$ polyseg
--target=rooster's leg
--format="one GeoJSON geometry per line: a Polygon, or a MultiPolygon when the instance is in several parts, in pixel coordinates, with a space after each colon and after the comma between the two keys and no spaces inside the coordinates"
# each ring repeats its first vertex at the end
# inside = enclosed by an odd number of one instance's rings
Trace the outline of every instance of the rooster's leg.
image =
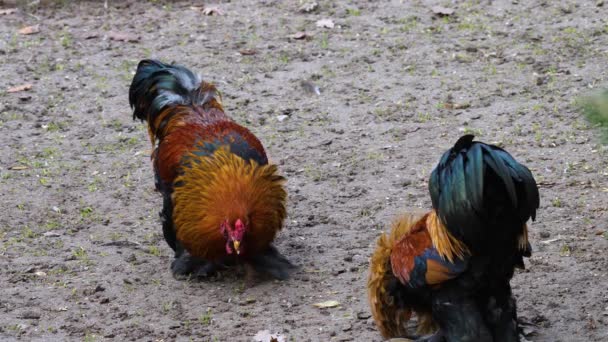
{"type": "Polygon", "coordinates": [[[509,282],[506,280],[499,286],[495,285],[491,296],[486,300],[487,304],[485,306],[487,311],[486,315],[488,323],[494,337],[494,342],[515,342],[519,341],[518,324],[517,319],[515,298],[512,295],[509,282]]]}
{"type": "Polygon", "coordinates": [[[177,243],[175,231],[172,218],[172,213],[173,209],[170,194],[164,194],[163,199],[163,208],[159,215],[161,220],[164,238],[167,243],[176,253],[176,258],[179,252],[176,243],[177,243]]]}
{"type": "Polygon", "coordinates": [[[176,257],[171,265],[171,271],[176,278],[191,276],[198,278],[205,278],[212,275],[216,272],[218,266],[217,263],[193,256],[184,249],[179,242],[177,242],[176,257]]]}
{"type": "Polygon", "coordinates": [[[445,339],[450,342],[454,341],[467,342],[491,342],[493,339],[475,299],[473,294],[468,291],[463,287],[454,282],[443,286],[433,294],[432,305],[433,318],[439,325],[445,339]]]}
{"type": "Polygon", "coordinates": [[[282,280],[286,280],[291,272],[298,267],[294,265],[273,246],[271,245],[264,251],[252,257],[250,261],[251,265],[256,272],[263,274],[268,274],[277,279],[282,280]]]}
{"type": "Polygon", "coordinates": [[[245,274],[245,278],[244,282],[245,288],[250,288],[254,286],[256,282],[257,274],[257,273],[254,267],[249,263],[245,263],[244,266],[245,274]]]}

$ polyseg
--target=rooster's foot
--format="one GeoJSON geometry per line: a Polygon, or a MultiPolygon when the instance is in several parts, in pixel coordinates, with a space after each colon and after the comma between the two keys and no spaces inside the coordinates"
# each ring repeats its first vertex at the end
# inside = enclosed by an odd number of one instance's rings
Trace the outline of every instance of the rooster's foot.
{"type": "Polygon", "coordinates": [[[171,265],[171,270],[175,278],[185,278],[189,277],[194,278],[207,278],[215,274],[217,270],[217,265],[216,263],[192,256],[187,253],[184,253],[173,261],[171,265]]]}

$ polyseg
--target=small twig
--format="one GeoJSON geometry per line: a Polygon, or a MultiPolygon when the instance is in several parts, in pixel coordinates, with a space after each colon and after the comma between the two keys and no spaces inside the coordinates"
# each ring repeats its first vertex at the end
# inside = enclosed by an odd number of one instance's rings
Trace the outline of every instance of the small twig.
{"type": "Polygon", "coordinates": [[[120,240],[116,241],[112,241],[105,243],[102,244],[102,246],[108,246],[127,247],[131,247],[138,248],[142,245],[139,242],[127,240],[120,240]]]}
{"type": "Polygon", "coordinates": [[[548,244],[558,241],[562,240],[562,238],[563,237],[559,236],[557,238],[546,240],[540,241],[541,243],[548,244]]]}
{"type": "Polygon", "coordinates": [[[554,182],[542,182],[542,181],[537,184],[539,188],[549,188],[554,186],[558,183],[554,182]]]}

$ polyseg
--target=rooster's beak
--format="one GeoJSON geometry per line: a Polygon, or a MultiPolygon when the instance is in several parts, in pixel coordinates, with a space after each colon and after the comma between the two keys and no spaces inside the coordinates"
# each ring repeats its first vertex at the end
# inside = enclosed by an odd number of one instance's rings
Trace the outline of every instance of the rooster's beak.
{"type": "Polygon", "coordinates": [[[237,240],[233,241],[233,245],[237,255],[241,254],[240,253],[239,246],[240,248],[240,241],[235,241],[237,240]]]}

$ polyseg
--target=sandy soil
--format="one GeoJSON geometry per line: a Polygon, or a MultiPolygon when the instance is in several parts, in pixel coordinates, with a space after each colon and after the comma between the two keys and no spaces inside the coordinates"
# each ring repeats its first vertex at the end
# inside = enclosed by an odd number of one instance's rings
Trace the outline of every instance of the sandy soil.
{"type": "Polygon", "coordinates": [[[537,221],[530,226],[535,254],[513,281],[521,315],[534,325],[529,341],[608,341],[608,235],[607,231],[608,183],[607,149],[578,112],[575,102],[578,97],[606,84],[608,53],[608,25],[605,1],[368,1],[321,1],[312,13],[299,13],[300,1],[226,1],[216,5],[224,14],[207,16],[185,3],[109,1],[107,10],[101,2],[58,1],[55,5],[20,6],[16,13],[0,14],[0,240],[0,340],[146,340],[249,341],[260,329],[280,333],[290,341],[382,341],[370,318],[366,297],[367,262],[378,235],[396,214],[411,207],[430,208],[425,181],[442,152],[464,132],[474,132],[480,140],[501,144],[532,169],[541,185],[542,202],[537,221]],[[191,67],[222,89],[227,112],[261,138],[289,181],[289,218],[277,246],[302,268],[287,282],[268,281],[246,289],[238,269],[206,282],[177,281],[170,274],[171,251],[162,239],[158,213],[163,202],[154,189],[145,126],[132,120],[126,93],[138,60],[152,56],[191,67]],[[456,13],[440,18],[430,10],[433,5],[448,5],[456,13]],[[320,88],[320,96],[307,92],[300,83],[309,79],[320,88]],[[337,308],[319,309],[311,304],[328,300],[339,301],[337,308]],[[314,24],[321,19],[333,19],[335,28],[319,28],[314,24]],[[23,35],[19,29],[39,24],[39,33],[23,35]],[[31,90],[11,93],[8,88],[31,83],[31,90]],[[308,39],[294,39],[294,34],[306,31],[308,39]]]}

